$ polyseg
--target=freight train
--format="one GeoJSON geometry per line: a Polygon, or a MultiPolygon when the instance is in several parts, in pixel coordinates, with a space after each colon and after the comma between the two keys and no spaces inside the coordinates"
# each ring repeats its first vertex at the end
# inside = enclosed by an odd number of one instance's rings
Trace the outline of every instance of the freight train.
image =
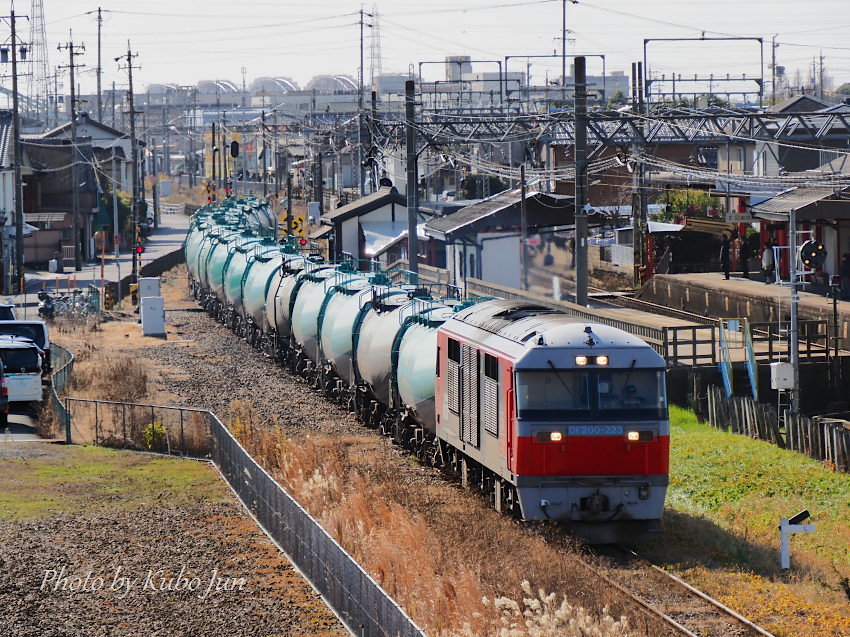
{"type": "Polygon", "coordinates": [[[210,314],[283,365],[309,379],[328,396],[344,402],[364,421],[426,460],[456,472],[464,485],[479,489],[496,509],[523,520],[556,520],[568,525],[579,535],[595,542],[633,541],[659,531],[668,480],[669,435],[663,358],[638,337],[614,328],[574,318],[551,308],[523,301],[454,298],[417,284],[402,272],[363,271],[356,262],[330,263],[289,239],[277,240],[274,217],[259,199],[229,200],[200,209],[193,218],[184,246],[193,296],[210,314]]]}

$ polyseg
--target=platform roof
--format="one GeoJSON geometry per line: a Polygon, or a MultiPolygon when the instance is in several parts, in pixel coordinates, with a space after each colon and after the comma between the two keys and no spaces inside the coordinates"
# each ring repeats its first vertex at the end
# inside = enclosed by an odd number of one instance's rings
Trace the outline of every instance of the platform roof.
{"type": "Polygon", "coordinates": [[[783,221],[787,220],[791,211],[798,212],[798,220],[835,219],[843,219],[850,218],[850,201],[838,198],[846,190],[839,187],[796,187],[785,191],[767,200],[752,206],[752,212],[755,217],[768,220],[783,221]]]}

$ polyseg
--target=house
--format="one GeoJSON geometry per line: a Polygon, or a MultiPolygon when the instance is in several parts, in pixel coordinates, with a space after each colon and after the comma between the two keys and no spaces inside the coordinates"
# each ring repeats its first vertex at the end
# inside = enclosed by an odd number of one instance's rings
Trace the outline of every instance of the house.
{"type": "Polygon", "coordinates": [[[23,144],[31,158],[35,173],[32,180],[24,180],[30,190],[25,201],[25,222],[38,228],[39,232],[24,240],[25,263],[46,265],[52,258],[61,259],[65,265],[74,266],[74,252],[72,184],[72,166],[75,156],[79,159],[76,176],[79,186],[80,232],[78,240],[84,259],[94,256],[94,248],[92,240],[93,220],[98,211],[98,184],[93,166],[93,154],[91,146],[79,141],[75,154],[69,140],[59,139],[24,140],[23,144]]]}
{"type": "MultiPolygon", "coordinates": [[[[358,260],[373,258],[380,248],[407,231],[408,223],[406,198],[394,186],[383,186],[374,193],[322,215],[320,222],[329,229],[310,234],[313,239],[327,237],[331,243],[329,250],[334,259],[351,258],[358,260]]],[[[419,222],[426,221],[426,216],[421,210],[418,214],[419,222]]]]}
{"type": "MultiPolygon", "coordinates": [[[[446,243],[446,267],[449,271],[452,283],[462,289],[467,276],[510,287],[522,288],[521,271],[521,191],[516,189],[503,192],[466,207],[452,214],[430,220],[425,225],[425,234],[432,239],[446,243]]],[[[553,232],[559,227],[574,225],[574,200],[572,196],[532,192],[526,194],[527,245],[541,246],[542,242],[539,235],[553,232]]]]}
{"type": "MultiPolygon", "coordinates": [[[[97,150],[99,155],[104,158],[111,155],[113,148],[115,151],[119,190],[125,192],[131,192],[132,182],[131,140],[128,134],[90,118],[87,112],[82,112],[77,115],[76,126],[76,136],[78,140],[82,140],[93,149],[97,150]],[[106,154],[99,151],[109,151],[106,154]]],[[[70,141],[72,134],[70,120],[61,125],[38,136],[42,139],[56,139],[70,141]]],[[[108,163],[102,162],[105,169],[111,175],[111,168],[108,163]]]]}

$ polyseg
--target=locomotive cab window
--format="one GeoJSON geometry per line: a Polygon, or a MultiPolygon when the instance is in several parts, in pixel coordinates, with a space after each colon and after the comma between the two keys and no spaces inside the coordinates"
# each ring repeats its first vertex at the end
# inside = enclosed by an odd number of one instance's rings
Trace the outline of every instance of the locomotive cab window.
{"type": "Polygon", "coordinates": [[[453,339],[449,338],[448,341],[447,352],[448,360],[452,361],[456,363],[460,364],[461,361],[460,346],[459,342],[453,339]]]}
{"type": "Polygon", "coordinates": [[[658,419],[667,417],[664,371],[655,369],[592,370],[530,370],[517,372],[516,389],[518,417],[522,419],[539,420],[580,420],[590,418],[598,420],[644,419],[658,419]]]}
{"type": "Polygon", "coordinates": [[[591,374],[586,372],[552,370],[530,371],[517,372],[517,406],[520,418],[535,419],[564,419],[569,413],[589,415],[591,406],[590,391],[591,374]]]}
{"type": "Polygon", "coordinates": [[[597,380],[597,398],[599,411],[608,416],[619,415],[625,416],[634,413],[650,413],[655,414],[666,409],[666,396],[664,392],[664,372],[659,370],[640,370],[629,369],[599,372],[597,380]]]}

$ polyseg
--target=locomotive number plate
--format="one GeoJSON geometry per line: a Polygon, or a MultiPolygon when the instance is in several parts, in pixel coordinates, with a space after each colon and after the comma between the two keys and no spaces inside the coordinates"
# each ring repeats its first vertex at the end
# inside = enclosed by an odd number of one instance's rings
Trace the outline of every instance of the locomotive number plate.
{"type": "Polygon", "coordinates": [[[568,435],[573,436],[620,436],[624,435],[624,427],[621,425],[570,425],[568,428],[568,435]]]}

